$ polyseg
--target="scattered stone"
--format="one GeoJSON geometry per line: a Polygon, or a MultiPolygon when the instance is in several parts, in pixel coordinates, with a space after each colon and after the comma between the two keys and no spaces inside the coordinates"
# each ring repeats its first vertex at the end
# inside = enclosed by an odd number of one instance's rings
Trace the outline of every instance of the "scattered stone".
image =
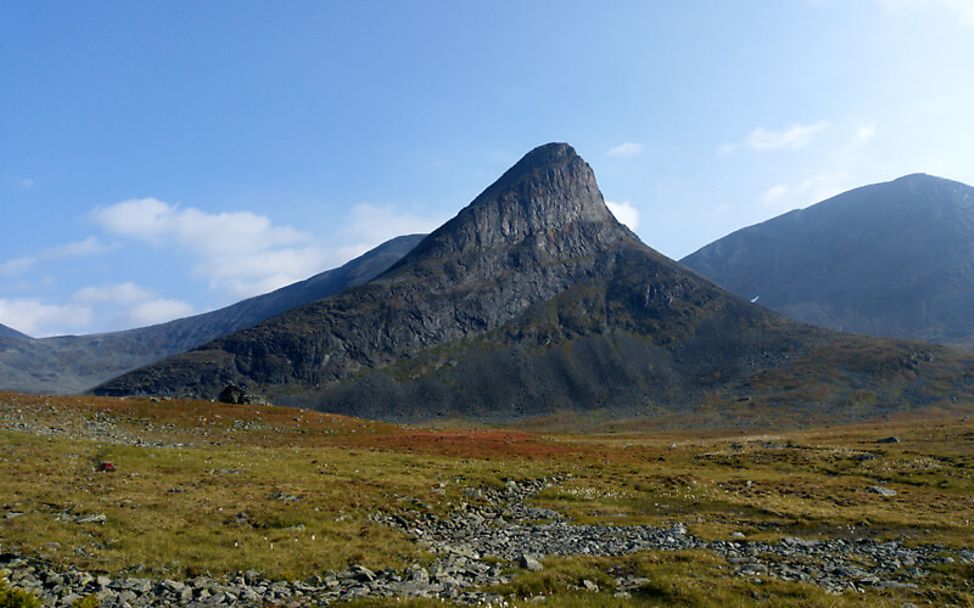
{"type": "Polygon", "coordinates": [[[278,491],[271,495],[272,499],[287,503],[294,503],[299,501],[303,499],[303,496],[293,495],[286,493],[282,491],[278,491]]]}
{"type": "MultiPolygon", "coordinates": [[[[459,604],[506,606],[506,599],[480,590],[511,582],[509,571],[494,560],[507,559],[532,572],[544,569],[537,556],[554,555],[618,556],[642,550],[708,550],[726,559],[732,573],[755,582],[776,579],[814,584],[834,594],[863,588],[916,590],[927,570],[950,559],[968,561],[974,559],[971,549],[948,549],[941,546],[909,546],[866,539],[834,539],[814,540],[790,537],[774,542],[749,541],[734,535],[731,540],[705,541],[690,534],[679,522],[668,527],[596,525],[574,525],[555,511],[526,505],[526,500],[563,479],[549,478],[511,482],[500,488],[480,488],[463,493],[479,502],[460,505],[450,518],[437,517],[428,506],[414,500],[408,503],[414,510],[390,515],[376,512],[369,519],[404,531],[437,555],[430,564],[415,564],[402,571],[388,570],[374,571],[358,563],[340,572],[325,572],[302,581],[270,581],[254,570],[215,578],[201,576],[183,581],[172,580],[152,581],[120,574],[114,578],[70,569],[62,571],[42,560],[0,552],[0,570],[9,570],[12,583],[34,590],[46,605],[66,605],[95,593],[101,606],[247,606],[282,605],[302,607],[334,604],[361,598],[429,598],[459,604]]],[[[624,600],[650,582],[628,574],[619,566],[605,572],[614,579],[613,596],[624,600]]],[[[64,521],[97,521],[105,516],[60,514],[64,521]]],[[[595,580],[582,579],[578,587],[591,592],[601,591],[595,580]]]]}
{"type": "Polygon", "coordinates": [[[526,554],[522,554],[518,561],[520,567],[527,569],[531,571],[541,571],[543,568],[543,566],[538,560],[531,556],[526,554]]]}
{"type": "Polygon", "coordinates": [[[872,486],[867,489],[868,491],[886,497],[892,497],[897,495],[896,490],[882,486],[872,486]]]}
{"type": "Polygon", "coordinates": [[[901,442],[896,436],[890,436],[883,438],[877,440],[876,443],[883,444],[893,444],[901,442]]]}

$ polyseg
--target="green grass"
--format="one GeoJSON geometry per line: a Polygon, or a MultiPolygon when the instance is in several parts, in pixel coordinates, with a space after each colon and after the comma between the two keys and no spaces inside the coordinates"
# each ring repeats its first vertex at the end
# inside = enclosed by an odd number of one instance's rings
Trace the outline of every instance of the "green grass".
{"type": "MultiPolygon", "coordinates": [[[[298,579],[358,562],[374,569],[428,562],[432,557],[398,531],[372,523],[368,516],[377,510],[409,511],[421,504],[443,515],[468,500],[464,489],[547,475],[571,476],[565,483],[545,490],[535,503],[556,509],[578,523],[686,523],[692,533],[708,539],[726,539],[738,531],[753,539],[772,540],[791,535],[810,537],[859,536],[974,547],[974,424],[961,414],[938,411],[851,426],[760,434],[724,433],[533,434],[503,429],[430,429],[395,426],[290,409],[142,399],[53,398],[0,394],[0,422],[21,420],[82,436],[93,421],[167,447],[143,447],[0,430],[0,507],[23,515],[0,519],[0,539],[4,548],[91,570],[175,577],[257,569],[272,577],[298,579]],[[105,513],[106,524],[80,524],[58,517],[105,513]],[[881,482],[898,492],[887,499],[865,490],[881,482]],[[98,473],[95,466],[104,459],[116,464],[116,473],[98,473]],[[877,438],[898,435],[899,444],[877,444],[877,438]]],[[[520,603],[545,594],[548,606],[742,606],[758,604],[789,606],[901,605],[905,601],[946,605],[972,604],[970,566],[947,564],[931,573],[919,592],[869,592],[868,596],[829,596],[818,588],[767,579],[760,584],[731,575],[729,567],[711,554],[651,552],[623,558],[548,558],[541,573],[519,572],[511,584],[494,590],[520,603]],[[644,577],[648,581],[628,599],[615,598],[614,571],[644,577]],[[583,579],[599,585],[598,594],[580,589],[583,579]]],[[[434,605],[418,601],[403,606],[434,605]]]]}
{"type": "Polygon", "coordinates": [[[24,590],[10,587],[4,577],[0,575],[0,608],[41,608],[42,604],[40,600],[33,594],[24,590]]]}

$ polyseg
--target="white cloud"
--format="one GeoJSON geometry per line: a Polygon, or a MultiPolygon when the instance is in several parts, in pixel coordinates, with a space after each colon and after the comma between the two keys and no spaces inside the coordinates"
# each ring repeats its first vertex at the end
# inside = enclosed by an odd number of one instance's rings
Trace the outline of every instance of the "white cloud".
{"type": "Polygon", "coordinates": [[[826,129],[828,125],[828,121],[819,121],[808,125],[796,124],[779,131],[771,131],[760,127],[752,131],[744,140],[744,144],[755,150],[764,151],[779,149],[798,149],[807,145],[814,136],[826,129]]]}
{"type": "Polygon", "coordinates": [[[796,192],[804,198],[803,206],[819,202],[837,195],[851,188],[849,173],[843,170],[832,170],[814,174],[804,179],[796,188],[796,192]]]}
{"type": "Polygon", "coordinates": [[[851,144],[856,145],[864,144],[874,138],[878,132],[873,124],[864,124],[857,127],[850,141],[851,144]]]}
{"type": "Polygon", "coordinates": [[[153,296],[153,292],[144,289],[132,282],[97,287],[91,286],[80,289],[74,293],[73,300],[87,304],[107,302],[107,303],[130,304],[143,301],[153,296]]]}
{"type": "Polygon", "coordinates": [[[115,247],[102,243],[97,237],[89,237],[83,240],[71,242],[46,249],[42,251],[39,255],[42,259],[59,259],[97,255],[110,251],[115,247]]]}
{"type": "Polygon", "coordinates": [[[191,315],[195,312],[194,307],[188,303],[170,298],[157,298],[156,293],[131,282],[119,283],[121,284],[98,286],[89,286],[76,291],[72,297],[73,301],[86,305],[93,305],[97,308],[95,316],[104,323],[107,318],[115,319],[111,324],[120,327],[138,327],[160,323],[191,315]]]}
{"type": "Polygon", "coordinates": [[[94,329],[101,331],[144,326],[164,322],[194,314],[194,307],[188,303],[175,299],[155,297],[155,293],[130,282],[122,284],[82,288],[74,293],[70,302],[63,304],[51,303],[36,298],[0,299],[0,322],[36,337],[42,337],[72,333],[88,333],[94,329]]]}
{"type": "Polygon", "coordinates": [[[23,189],[31,189],[34,185],[34,180],[30,178],[23,178],[19,180],[20,184],[23,189]]]}
{"type": "Polygon", "coordinates": [[[878,0],[879,5],[888,13],[898,16],[906,16],[921,11],[934,11],[949,18],[958,20],[966,25],[974,27],[974,3],[970,0],[878,0]]]}
{"type": "Polygon", "coordinates": [[[616,218],[620,222],[633,230],[638,229],[639,223],[639,210],[627,201],[620,202],[606,201],[606,205],[616,218]]]}
{"type": "Polygon", "coordinates": [[[636,156],[642,153],[644,146],[642,143],[626,142],[607,150],[607,156],[616,157],[628,158],[636,156]]]}
{"type": "Polygon", "coordinates": [[[391,205],[377,205],[365,203],[361,203],[353,206],[348,232],[355,235],[359,238],[371,242],[376,245],[397,236],[430,232],[446,221],[446,217],[424,215],[413,212],[404,212],[391,205]]]}
{"type": "Polygon", "coordinates": [[[759,201],[763,206],[776,211],[784,211],[792,209],[801,208],[823,201],[847,190],[851,187],[849,174],[842,170],[830,170],[809,175],[794,185],[777,184],[767,189],[759,197],[759,201]]]}
{"type": "Polygon", "coordinates": [[[322,270],[328,255],[313,243],[311,236],[290,226],[275,226],[267,217],[245,211],[210,213],[191,207],[184,208],[151,198],[127,200],[108,207],[94,209],[90,216],[111,234],[131,238],[159,246],[174,246],[193,255],[197,260],[194,269],[196,275],[208,280],[212,289],[225,290],[237,297],[248,297],[303,279],[322,270]]]}
{"type": "Polygon", "coordinates": [[[718,148],[717,153],[720,156],[726,155],[731,153],[737,150],[740,146],[739,144],[730,142],[726,142],[718,148]]]}
{"type": "Polygon", "coordinates": [[[192,315],[194,311],[194,307],[185,302],[173,299],[160,298],[146,301],[135,305],[128,312],[129,325],[138,327],[156,324],[192,315]]]}
{"type": "Polygon", "coordinates": [[[38,260],[34,257],[16,257],[0,263],[0,276],[17,276],[22,274],[34,267],[38,260]]]}
{"type": "Polygon", "coordinates": [[[405,234],[429,232],[442,223],[442,219],[403,211],[388,205],[357,204],[352,207],[341,231],[346,243],[329,249],[319,246],[309,234],[287,225],[274,225],[268,217],[245,211],[211,213],[192,207],[183,207],[152,198],[128,200],[91,211],[91,217],[110,234],[164,247],[171,247],[188,253],[194,258],[193,271],[195,275],[208,281],[211,288],[237,298],[249,297],[282,287],[344,262],[393,237],[405,234]]]}
{"type": "Polygon", "coordinates": [[[8,299],[0,298],[0,323],[4,324],[35,337],[43,337],[65,333],[73,329],[82,329],[90,325],[92,318],[92,311],[89,306],[78,304],[59,305],[46,303],[40,300],[31,298],[22,298],[8,299]]]}
{"type": "Polygon", "coordinates": [[[42,262],[97,255],[110,251],[112,247],[103,243],[95,237],[89,237],[84,239],[46,248],[31,254],[9,259],[0,263],[0,276],[16,276],[21,275],[32,269],[42,262]]]}
{"type": "Polygon", "coordinates": [[[789,188],[784,185],[780,184],[771,187],[764,192],[761,196],[761,201],[768,206],[776,206],[781,199],[789,192],[789,188]]]}
{"type": "Polygon", "coordinates": [[[402,211],[393,205],[378,205],[366,203],[353,205],[349,218],[343,231],[348,242],[334,249],[331,258],[342,262],[360,255],[380,244],[394,237],[410,234],[426,234],[432,232],[450,218],[443,216],[427,215],[410,211],[402,211]]]}

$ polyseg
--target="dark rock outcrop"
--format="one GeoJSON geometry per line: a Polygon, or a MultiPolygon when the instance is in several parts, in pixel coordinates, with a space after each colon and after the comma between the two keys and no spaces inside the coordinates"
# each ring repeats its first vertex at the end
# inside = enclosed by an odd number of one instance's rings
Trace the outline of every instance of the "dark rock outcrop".
{"type": "Polygon", "coordinates": [[[855,189],[820,203],[735,232],[684,258],[681,262],[730,291],[747,298],[759,297],[758,303],[793,318],[824,327],[872,335],[928,340],[974,348],[974,187],[918,173],[889,182],[855,189]]]}
{"type": "Polygon", "coordinates": [[[459,213],[375,281],[289,312],[186,354],[127,374],[96,389],[100,395],[156,394],[211,398],[229,383],[253,388],[277,403],[300,405],[374,418],[417,420],[446,415],[499,420],[558,411],[606,409],[616,416],[656,415],[670,409],[699,408],[704,416],[718,418],[736,405],[742,392],[752,397],[743,408],[752,413],[769,406],[802,410],[814,405],[823,416],[849,408],[852,416],[862,415],[863,390],[880,403],[920,403],[969,390],[964,361],[946,350],[907,369],[917,345],[843,336],[795,323],[728,293],[639,242],[606,208],[591,168],[567,144],[550,144],[533,150],[459,213]]]}

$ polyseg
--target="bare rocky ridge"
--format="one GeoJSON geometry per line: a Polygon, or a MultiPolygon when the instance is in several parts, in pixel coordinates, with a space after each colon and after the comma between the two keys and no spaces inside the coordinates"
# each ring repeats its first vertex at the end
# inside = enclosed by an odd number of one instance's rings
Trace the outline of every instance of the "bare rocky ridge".
{"type": "Polygon", "coordinates": [[[683,259],[683,263],[732,292],[749,299],[759,297],[758,303],[798,320],[825,327],[870,335],[918,339],[974,347],[974,201],[974,188],[961,183],[917,173],[889,182],[858,188],[802,210],[797,210],[721,238],[683,259]]]}
{"type": "Polygon", "coordinates": [[[843,336],[793,322],[726,292],[641,243],[606,207],[590,167],[566,144],[550,144],[534,149],[451,220],[422,241],[412,252],[374,281],[293,311],[190,352],[125,375],[95,389],[105,395],[150,394],[213,398],[231,383],[278,402],[373,418],[421,421],[442,415],[497,420],[566,410],[608,409],[615,416],[645,416],[706,403],[714,413],[771,406],[853,417],[970,393],[972,378],[969,358],[934,346],[843,336]],[[812,383],[823,387],[807,395],[794,389],[812,383]],[[860,406],[863,390],[871,394],[866,409],[860,406]]]}
{"type": "Polygon", "coordinates": [[[422,239],[422,235],[408,235],[393,239],[338,268],[321,273],[308,279],[212,312],[133,330],[81,336],[68,336],[34,339],[0,325],[0,390],[34,393],[61,394],[80,393],[122,373],[186,351],[217,338],[254,325],[289,309],[339,292],[347,287],[367,282],[397,261],[422,239]]]}

